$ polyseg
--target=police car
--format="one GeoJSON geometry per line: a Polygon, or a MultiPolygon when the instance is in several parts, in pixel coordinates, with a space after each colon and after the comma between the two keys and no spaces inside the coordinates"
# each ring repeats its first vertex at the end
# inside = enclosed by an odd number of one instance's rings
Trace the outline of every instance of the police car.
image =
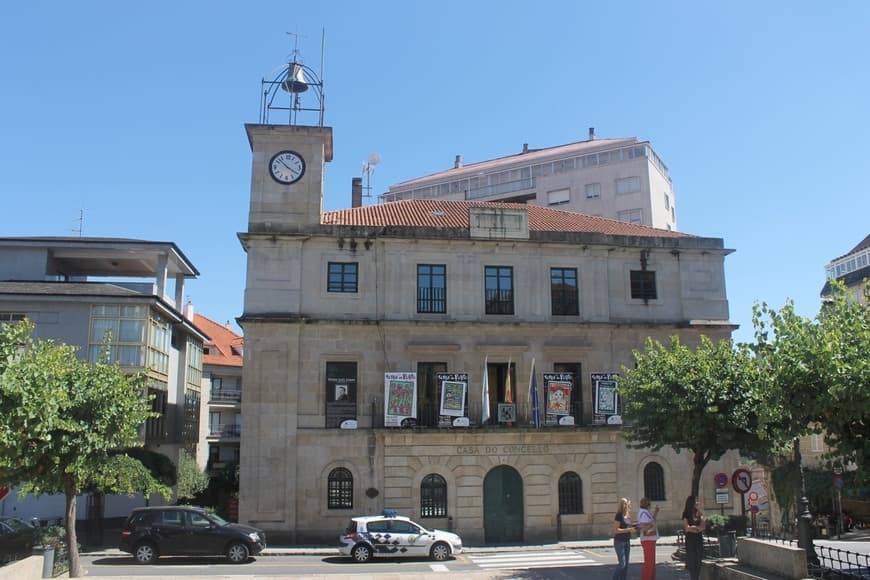
{"type": "Polygon", "coordinates": [[[462,542],[460,537],[453,533],[434,529],[430,530],[391,510],[386,510],[380,515],[353,518],[344,533],[339,537],[339,551],[342,555],[351,556],[355,562],[368,562],[372,557],[428,557],[437,561],[442,561],[462,552],[462,542]]]}

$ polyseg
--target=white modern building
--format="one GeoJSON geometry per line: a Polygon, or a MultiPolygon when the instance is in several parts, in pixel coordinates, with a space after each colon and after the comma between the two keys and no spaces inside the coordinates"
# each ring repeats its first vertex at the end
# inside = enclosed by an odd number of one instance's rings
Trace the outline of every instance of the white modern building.
{"type": "Polygon", "coordinates": [[[673,185],[667,167],[648,142],[632,138],[595,138],[594,130],[590,128],[588,140],[548,148],[532,149],[525,143],[519,153],[491,160],[466,164],[458,154],[452,168],[390,186],[388,192],[379,196],[382,202],[412,199],[431,199],[525,203],[571,211],[669,230],[677,230],[677,223],[673,185]]]}

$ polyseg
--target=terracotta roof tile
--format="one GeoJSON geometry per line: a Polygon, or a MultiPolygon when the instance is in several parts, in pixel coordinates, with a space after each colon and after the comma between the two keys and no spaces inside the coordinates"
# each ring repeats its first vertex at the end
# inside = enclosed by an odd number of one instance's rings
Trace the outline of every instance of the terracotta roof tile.
{"type": "Polygon", "coordinates": [[[218,323],[200,314],[194,314],[194,324],[212,339],[205,346],[209,350],[208,354],[203,353],[203,365],[208,364],[225,366],[242,367],[243,363],[242,351],[244,339],[226,326],[218,323]]]}
{"type": "Polygon", "coordinates": [[[403,200],[323,213],[321,222],[326,225],[469,228],[469,207],[507,208],[512,209],[523,208],[529,212],[529,231],[554,232],[583,232],[646,237],[696,237],[684,233],[634,224],[583,214],[533,205],[499,202],[440,200],[403,200]]]}

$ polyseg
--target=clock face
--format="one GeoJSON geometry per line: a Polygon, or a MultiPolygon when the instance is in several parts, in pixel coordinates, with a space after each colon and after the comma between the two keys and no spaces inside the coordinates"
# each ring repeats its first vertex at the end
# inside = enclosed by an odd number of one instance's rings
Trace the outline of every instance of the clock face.
{"type": "Polygon", "coordinates": [[[303,176],[305,169],[305,162],[301,155],[293,151],[281,151],[274,155],[271,160],[269,167],[271,176],[280,183],[285,184],[291,184],[296,182],[303,176]]]}

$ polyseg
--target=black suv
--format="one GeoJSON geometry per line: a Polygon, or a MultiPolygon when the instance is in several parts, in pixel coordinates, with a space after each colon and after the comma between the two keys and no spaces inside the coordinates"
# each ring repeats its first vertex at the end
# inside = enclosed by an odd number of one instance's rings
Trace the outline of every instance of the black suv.
{"type": "Polygon", "coordinates": [[[119,550],[132,554],[138,563],[150,564],[161,556],[177,555],[188,556],[224,555],[233,563],[243,563],[266,548],[266,540],[264,531],[250,526],[227,522],[215,514],[198,507],[181,506],[136,508],[122,527],[119,550]]]}

